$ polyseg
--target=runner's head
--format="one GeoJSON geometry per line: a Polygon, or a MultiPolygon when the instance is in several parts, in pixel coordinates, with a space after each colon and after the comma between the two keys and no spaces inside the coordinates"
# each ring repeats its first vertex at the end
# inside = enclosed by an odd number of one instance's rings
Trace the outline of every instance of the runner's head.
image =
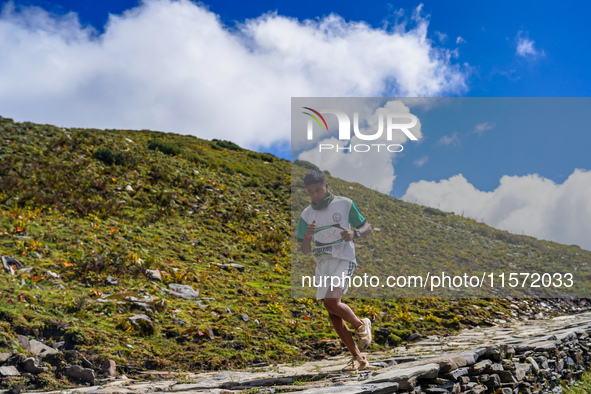
{"type": "Polygon", "coordinates": [[[306,188],[308,194],[314,203],[318,204],[328,192],[328,185],[325,173],[319,170],[311,170],[305,175],[304,180],[304,184],[306,188]]]}

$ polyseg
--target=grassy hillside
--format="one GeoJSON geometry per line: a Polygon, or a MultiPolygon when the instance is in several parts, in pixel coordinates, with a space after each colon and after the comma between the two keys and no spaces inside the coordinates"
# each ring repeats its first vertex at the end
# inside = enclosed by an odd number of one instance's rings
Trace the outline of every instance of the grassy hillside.
{"type": "MultiPolygon", "coordinates": [[[[370,190],[359,184],[354,184],[329,177],[329,184],[334,194],[350,197],[365,214],[375,230],[370,236],[358,243],[358,259],[360,263],[354,275],[379,276],[383,282],[388,275],[425,275],[444,272],[449,276],[468,274],[479,278],[486,272],[487,285],[474,289],[462,287],[461,291],[440,288],[433,292],[429,289],[375,288],[364,286],[352,289],[350,296],[382,298],[403,297],[466,297],[470,296],[487,297],[536,297],[549,298],[588,297],[591,272],[591,253],[575,245],[564,245],[495,229],[481,222],[436,209],[406,202],[370,190]],[[519,276],[518,286],[509,286],[509,273],[560,273],[571,272],[573,285],[570,289],[565,286],[554,288],[542,284],[542,280],[529,279],[522,289],[525,276],[519,276]],[[489,284],[489,276],[493,271],[496,275],[493,288],[489,284]],[[505,275],[505,286],[501,288],[500,273],[505,275]]],[[[302,208],[310,204],[302,180],[308,168],[293,166],[293,217],[297,217],[302,208]]],[[[313,275],[310,259],[300,258],[294,261],[297,270],[308,275],[313,275]]],[[[551,283],[546,276],[545,283],[551,283]]]]}
{"type": "MultiPolygon", "coordinates": [[[[111,358],[128,374],[139,369],[204,370],[255,366],[261,363],[318,359],[342,352],[323,308],[312,299],[291,299],[290,285],[292,229],[291,164],[272,155],[247,151],[228,141],[206,141],[194,137],[150,131],[71,129],[0,119],[0,255],[16,258],[27,267],[12,274],[0,271],[0,353],[14,350],[27,354],[15,339],[18,334],[41,340],[50,345],[63,341],[62,350],[76,349],[96,366],[111,358]],[[186,284],[199,291],[199,299],[189,300],[173,296],[168,284],[186,284]],[[140,314],[148,315],[152,324],[132,324],[128,317],[140,314]],[[162,281],[151,278],[145,270],[160,270],[162,281]],[[225,265],[235,263],[244,268],[225,265]]],[[[361,259],[377,261],[393,250],[400,252],[401,260],[425,261],[436,255],[449,260],[512,253],[516,249],[529,252],[515,258],[532,258],[531,253],[550,262],[561,256],[589,261],[589,252],[500,232],[476,222],[405,203],[364,188],[331,178],[333,189],[375,207],[368,218],[375,227],[397,226],[397,239],[383,239],[385,232],[374,232],[360,251],[361,259]],[[455,232],[443,232],[444,227],[455,228],[455,232]],[[477,242],[466,245],[466,237],[477,242]]],[[[440,334],[468,325],[489,325],[497,318],[517,316],[506,299],[354,299],[349,303],[360,315],[373,317],[376,329],[385,329],[372,349],[384,349],[400,344],[409,333],[440,334]]],[[[33,384],[49,387],[69,384],[60,372],[64,364],[56,360],[52,370],[30,379],[33,384]]],[[[296,179],[293,211],[297,212],[308,203],[296,179]]],[[[516,301],[521,313],[531,313],[532,304],[516,301]]],[[[294,173],[299,178],[307,169],[295,166],[294,173]]]]}

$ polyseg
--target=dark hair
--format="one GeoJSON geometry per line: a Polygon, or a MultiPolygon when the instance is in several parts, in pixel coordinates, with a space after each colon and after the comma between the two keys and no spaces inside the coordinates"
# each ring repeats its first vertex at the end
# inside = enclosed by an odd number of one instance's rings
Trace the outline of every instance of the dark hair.
{"type": "Polygon", "coordinates": [[[311,170],[305,175],[304,180],[304,185],[307,186],[311,184],[319,183],[326,184],[326,176],[324,172],[319,170],[311,170]]]}

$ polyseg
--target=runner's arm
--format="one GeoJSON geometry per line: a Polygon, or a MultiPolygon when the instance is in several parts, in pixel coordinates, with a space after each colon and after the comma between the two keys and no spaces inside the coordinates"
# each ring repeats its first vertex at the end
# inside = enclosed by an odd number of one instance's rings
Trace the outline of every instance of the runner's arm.
{"type": "Polygon", "coordinates": [[[366,221],[363,225],[357,228],[357,229],[360,233],[360,238],[363,238],[367,236],[372,230],[371,225],[366,221]]]}
{"type": "Polygon", "coordinates": [[[309,239],[307,240],[303,239],[305,240],[300,240],[300,249],[303,254],[307,255],[311,253],[311,240],[309,239]]]}
{"type": "Polygon", "coordinates": [[[301,242],[300,245],[300,249],[303,254],[310,254],[311,250],[311,238],[313,235],[316,229],[316,222],[314,219],[313,222],[307,225],[307,227],[306,231],[303,235],[303,240],[301,239],[297,239],[301,242]]]}

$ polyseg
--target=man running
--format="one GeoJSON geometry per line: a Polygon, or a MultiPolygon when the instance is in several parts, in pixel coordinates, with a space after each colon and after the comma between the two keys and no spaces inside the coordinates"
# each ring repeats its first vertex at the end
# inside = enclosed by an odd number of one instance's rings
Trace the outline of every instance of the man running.
{"type": "Polygon", "coordinates": [[[351,199],[333,195],[329,190],[325,173],[318,170],[311,170],[304,176],[304,185],[313,203],[303,210],[299,222],[297,238],[302,252],[308,254],[312,253],[316,262],[315,278],[322,286],[317,287],[317,299],[322,300],[335,330],[352,355],[352,359],[343,370],[348,372],[364,370],[370,365],[361,352],[369,347],[372,341],[371,322],[369,318],[359,319],[350,307],[341,301],[342,295],[346,293],[350,283],[350,279],[357,264],[355,256],[354,240],[367,236],[372,230],[365,217],[351,199]],[[339,287],[332,287],[333,281],[325,278],[337,276],[339,280],[339,287]],[[346,322],[354,327],[357,340],[356,344],[346,322]],[[314,240],[314,248],[311,247],[314,240]]]}

